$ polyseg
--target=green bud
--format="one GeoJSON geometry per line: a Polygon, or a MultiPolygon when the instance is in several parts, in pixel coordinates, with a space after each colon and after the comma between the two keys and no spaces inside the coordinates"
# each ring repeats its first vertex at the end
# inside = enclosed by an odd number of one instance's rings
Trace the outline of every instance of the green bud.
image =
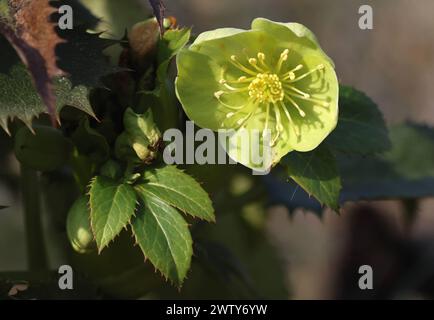
{"type": "Polygon", "coordinates": [[[41,171],[52,171],[59,168],[67,163],[70,159],[73,149],[73,145],[68,139],[63,136],[62,132],[51,127],[41,126],[33,126],[34,132],[33,134],[28,128],[21,128],[17,133],[15,137],[15,155],[20,162],[30,168],[41,171]]]}
{"type": "Polygon", "coordinates": [[[124,115],[124,120],[125,132],[120,135],[116,143],[116,153],[118,157],[133,160],[135,160],[130,158],[132,154],[141,161],[146,163],[151,161],[156,158],[157,154],[156,152],[161,139],[161,134],[154,122],[151,109],[149,109],[143,114],[137,114],[131,109],[127,109],[124,115]]]}
{"type": "Polygon", "coordinates": [[[91,229],[90,220],[90,212],[88,206],[88,198],[85,196],[81,196],[73,205],[69,211],[67,219],[67,234],[70,242],[74,250],[80,253],[90,253],[96,249],[96,245],[94,241],[94,237],[91,229]]]}
{"type": "Polygon", "coordinates": [[[152,110],[150,108],[143,114],[137,114],[130,108],[125,111],[124,117],[124,125],[126,130],[130,136],[142,138],[152,145],[157,143],[160,140],[161,134],[159,130],[155,124],[153,118],[152,110]]]}

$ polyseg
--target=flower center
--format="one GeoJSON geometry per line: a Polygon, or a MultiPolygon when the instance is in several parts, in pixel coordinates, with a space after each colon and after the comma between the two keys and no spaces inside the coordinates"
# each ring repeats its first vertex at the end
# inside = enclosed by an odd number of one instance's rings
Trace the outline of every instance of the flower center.
{"type": "Polygon", "coordinates": [[[264,73],[259,73],[256,77],[250,84],[248,87],[249,91],[249,96],[254,99],[261,103],[274,103],[284,100],[284,91],[278,75],[274,74],[264,73]]]}
{"type": "MultiPolygon", "coordinates": [[[[272,147],[279,138],[284,129],[281,119],[285,117],[291,124],[296,136],[301,136],[298,127],[294,125],[292,113],[295,111],[302,119],[307,115],[304,109],[310,104],[313,107],[321,106],[325,108],[329,107],[329,103],[323,100],[314,98],[311,94],[305,92],[299,89],[299,81],[300,81],[314,74],[325,70],[325,66],[322,63],[300,75],[298,72],[306,67],[300,64],[292,68],[287,65],[287,61],[289,56],[289,50],[285,49],[281,54],[279,59],[276,65],[270,66],[266,60],[266,55],[260,51],[255,58],[247,58],[247,64],[240,62],[236,55],[232,55],[229,61],[234,66],[244,75],[235,80],[227,80],[225,77],[226,68],[222,73],[222,79],[218,82],[225,88],[214,93],[214,95],[222,105],[231,110],[226,116],[226,120],[238,116],[236,123],[239,127],[243,127],[250,118],[260,110],[265,111],[265,120],[264,135],[268,129],[271,112],[273,112],[275,121],[274,136],[271,143],[272,147]],[[248,98],[245,104],[238,106],[234,106],[229,104],[223,99],[225,95],[238,94],[247,94],[248,98]],[[309,102],[303,104],[303,109],[300,105],[300,101],[309,102]],[[253,104],[253,108],[246,109],[253,104]]],[[[225,120],[220,126],[225,127],[225,120]]]]}

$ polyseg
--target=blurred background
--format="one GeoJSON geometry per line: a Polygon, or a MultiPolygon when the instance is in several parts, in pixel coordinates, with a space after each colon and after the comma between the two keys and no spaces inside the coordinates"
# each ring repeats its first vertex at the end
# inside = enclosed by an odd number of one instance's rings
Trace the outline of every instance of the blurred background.
{"type": "MultiPolygon", "coordinates": [[[[257,17],[265,17],[276,21],[301,23],[307,26],[315,33],[323,48],[334,61],[340,82],[355,87],[364,92],[376,102],[390,125],[410,120],[420,123],[434,125],[434,103],[432,98],[434,78],[434,2],[430,0],[379,0],[375,1],[341,0],[166,0],[167,14],[176,17],[181,26],[192,26],[194,34],[221,27],[249,28],[251,20],[257,17]],[[374,30],[360,30],[358,25],[360,5],[370,4],[374,11],[374,30]]],[[[430,295],[432,286],[434,235],[434,199],[420,199],[411,209],[413,217],[410,223],[407,218],[408,206],[398,201],[386,201],[370,203],[373,208],[353,208],[353,204],[348,204],[340,216],[326,210],[322,216],[305,210],[296,210],[290,215],[286,206],[272,206],[267,208],[265,216],[266,240],[277,250],[279,262],[284,274],[284,283],[290,299],[352,298],[394,297],[399,298],[423,298],[425,294],[430,295]],[[357,269],[361,264],[372,264],[374,269],[374,283],[384,290],[373,293],[361,293],[354,289],[358,280],[357,269]]],[[[0,212],[0,270],[24,270],[26,266],[24,236],[22,228],[22,215],[18,196],[8,191],[6,179],[0,179],[0,204],[12,206],[0,212]]],[[[147,1],[93,1],[82,1],[98,16],[104,16],[104,21],[100,28],[114,37],[121,37],[125,28],[146,17],[149,12],[147,1]]],[[[9,155],[7,163],[2,164],[2,173],[19,171],[13,157],[9,155]]]]}

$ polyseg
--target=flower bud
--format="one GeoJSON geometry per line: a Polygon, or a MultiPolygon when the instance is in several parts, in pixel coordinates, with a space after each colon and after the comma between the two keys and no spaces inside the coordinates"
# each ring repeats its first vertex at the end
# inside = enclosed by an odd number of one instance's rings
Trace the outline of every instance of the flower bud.
{"type": "Polygon", "coordinates": [[[83,196],[76,201],[73,205],[69,211],[67,219],[67,234],[70,242],[74,250],[80,253],[90,253],[96,249],[96,245],[94,241],[94,237],[91,229],[90,220],[90,214],[88,206],[88,201],[87,197],[83,196]]]}

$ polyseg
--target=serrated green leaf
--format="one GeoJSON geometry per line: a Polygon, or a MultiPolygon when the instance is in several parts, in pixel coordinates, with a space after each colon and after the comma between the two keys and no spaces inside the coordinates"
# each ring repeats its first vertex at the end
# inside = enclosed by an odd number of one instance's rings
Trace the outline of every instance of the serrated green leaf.
{"type": "Polygon", "coordinates": [[[321,145],[311,152],[303,153],[297,152],[293,152],[284,157],[282,162],[286,167],[288,175],[309,194],[314,196],[319,202],[326,205],[335,210],[339,209],[339,198],[341,187],[341,182],[336,163],[335,157],[331,152],[326,145],[321,145]]]}
{"type": "Polygon", "coordinates": [[[127,226],[134,214],[136,203],[136,195],[133,188],[129,185],[125,184],[117,184],[114,180],[104,177],[99,176],[94,178],[90,186],[89,194],[90,196],[91,222],[92,228],[99,251],[100,252],[127,226]]]}
{"type": "Polygon", "coordinates": [[[165,202],[195,217],[203,219],[207,221],[215,221],[214,210],[209,196],[196,180],[187,174],[173,166],[164,166],[166,167],[146,171],[143,176],[144,182],[136,187],[141,192],[146,191],[165,202]]]}
{"type": "Polygon", "coordinates": [[[375,103],[363,93],[350,87],[340,86],[339,109],[339,120],[337,128],[330,134],[326,141],[330,147],[341,152],[365,155],[383,152],[390,148],[390,141],[388,135],[388,131],[382,114],[375,103]]]}
{"type": "MultiPolygon", "coordinates": [[[[33,86],[32,79],[23,64],[16,64],[10,70],[8,75],[0,73],[0,124],[8,133],[8,121],[17,118],[23,121],[29,127],[31,127],[32,119],[47,111],[44,103],[33,86]]],[[[71,84],[67,78],[61,77],[54,80],[54,87],[57,100],[56,99],[57,110],[59,111],[66,105],[74,107],[87,113],[93,115],[92,109],[88,99],[88,93],[87,89],[81,86],[72,88],[71,84]]]]}
{"type": "Polygon", "coordinates": [[[61,111],[64,106],[70,106],[82,111],[94,118],[96,118],[88,97],[90,92],[89,88],[81,85],[73,87],[71,82],[68,78],[64,77],[60,77],[53,80],[54,88],[54,92],[56,96],[57,100],[57,112],[61,111]]]}
{"type": "Polygon", "coordinates": [[[144,189],[137,189],[140,197],[143,203],[132,222],[132,227],[136,240],[144,254],[151,262],[164,276],[172,281],[179,286],[181,286],[190,267],[193,252],[191,235],[186,222],[177,210],[156,197],[144,189]]]}

